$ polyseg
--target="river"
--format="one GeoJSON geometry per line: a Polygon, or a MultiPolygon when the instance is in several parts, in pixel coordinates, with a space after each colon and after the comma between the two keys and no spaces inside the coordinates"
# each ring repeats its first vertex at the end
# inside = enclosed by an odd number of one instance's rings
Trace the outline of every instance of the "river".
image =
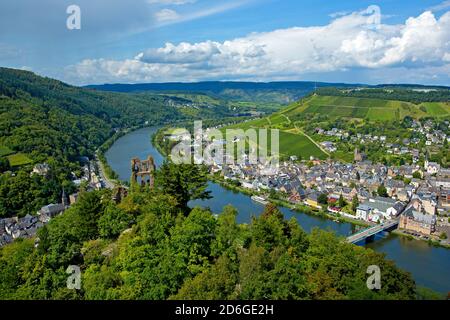
{"type": "MultiPolygon", "coordinates": [[[[446,293],[450,290],[450,249],[430,246],[426,242],[408,239],[392,234],[386,234],[365,246],[386,254],[387,258],[394,261],[401,268],[410,272],[418,285],[427,287],[439,292],[446,293]]],[[[152,127],[137,130],[126,135],[117,140],[105,155],[109,164],[124,182],[129,180],[131,174],[130,167],[130,161],[134,156],[144,160],[149,155],[153,156],[157,165],[163,163],[163,156],[151,145],[151,136],[158,128],[152,127]]],[[[228,190],[217,184],[210,182],[209,187],[213,199],[190,201],[189,206],[201,205],[209,208],[215,213],[220,213],[223,207],[228,204],[232,205],[240,212],[236,220],[240,223],[249,222],[251,216],[260,214],[263,209],[262,205],[251,200],[249,196],[228,190]]],[[[355,231],[355,226],[348,223],[339,223],[326,219],[296,212],[287,208],[280,208],[286,219],[295,217],[304,230],[309,232],[314,227],[331,230],[340,235],[347,236],[355,231]]]]}

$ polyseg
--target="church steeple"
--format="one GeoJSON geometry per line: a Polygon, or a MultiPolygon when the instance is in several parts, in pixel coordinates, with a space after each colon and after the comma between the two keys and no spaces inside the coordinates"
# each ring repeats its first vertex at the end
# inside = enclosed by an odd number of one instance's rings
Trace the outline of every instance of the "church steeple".
{"type": "Polygon", "coordinates": [[[67,194],[65,193],[64,186],[62,190],[61,203],[66,207],[70,206],[69,205],[69,200],[67,194]]]}

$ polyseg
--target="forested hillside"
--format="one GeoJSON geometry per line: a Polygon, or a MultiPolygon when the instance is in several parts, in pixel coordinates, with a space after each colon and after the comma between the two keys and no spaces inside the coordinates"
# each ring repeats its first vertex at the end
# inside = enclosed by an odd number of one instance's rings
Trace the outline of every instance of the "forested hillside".
{"type": "Polygon", "coordinates": [[[399,86],[392,86],[386,85],[386,86],[371,88],[346,89],[338,88],[320,88],[317,92],[318,94],[326,96],[333,96],[350,97],[395,100],[410,102],[415,104],[419,104],[425,102],[450,102],[450,87],[420,87],[416,88],[411,86],[407,86],[403,87],[399,86]]]}
{"type": "Polygon", "coordinates": [[[70,180],[72,172],[77,172],[79,166],[76,160],[81,156],[92,158],[96,149],[118,129],[201,118],[214,118],[232,115],[232,111],[223,108],[219,105],[206,108],[195,109],[195,113],[189,112],[188,108],[179,108],[168,103],[168,98],[160,95],[115,93],[103,92],[71,86],[56,80],[40,77],[30,72],[12,69],[0,68],[0,216],[22,215],[35,213],[38,208],[52,202],[59,202],[63,186],[67,192],[75,190],[70,180]],[[29,174],[34,164],[46,162],[52,167],[47,178],[29,174]]]}

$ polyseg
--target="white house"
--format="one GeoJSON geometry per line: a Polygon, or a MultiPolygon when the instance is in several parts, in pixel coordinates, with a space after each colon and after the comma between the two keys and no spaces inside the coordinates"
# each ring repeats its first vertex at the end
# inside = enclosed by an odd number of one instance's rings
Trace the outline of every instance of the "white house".
{"type": "Polygon", "coordinates": [[[432,174],[438,173],[440,169],[440,165],[434,162],[429,162],[427,159],[425,162],[425,171],[426,169],[427,173],[432,174]]]}
{"type": "Polygon", "coordinates": [[[379,219],[374,216],[378,215],[380,219],[391,219],[398,216],[402,212],[404,208],[404,204],[391,198],[379,197],[374,198],[370,198],[364,205],[370,208],[370,212],[365,208],[361,208],[361,215],[364,215],[363,211],[366,211],[366,215],[368,218],[368,220],[376,222],[372,219],[379,219]]]}
{"type": "Polygon", "coordinates": [[[356,217],[359,219],[366,221],[368,221],[369,215],[371,214],[372,210],[372,208],[366,205],[362,204],[361,204],[357,207],[356,212],[356,217]]]}

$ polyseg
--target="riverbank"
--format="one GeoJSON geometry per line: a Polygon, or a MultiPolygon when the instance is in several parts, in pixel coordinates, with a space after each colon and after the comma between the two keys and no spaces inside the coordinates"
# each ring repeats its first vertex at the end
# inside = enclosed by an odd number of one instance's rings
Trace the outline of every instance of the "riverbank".
{"type": "MultiPolygon", "coordinates": [[[[365,244],[365,247],[384,254],[398,266],[412,273],[416,282],[420,286],[431,288],[436,291],[444,293],[448,291],[450,261],[448,257],[448,249],[432,246],[425,241],[410,241],[406,238],[389,232],[375,241],[365,244]]],[[[121,181],[128,181],[130,177],[130,158],[135,157],[145,158],[149,155],[153,156],[158,166],[162,164],[164,160],[163,156],[151,142],[155,134],[160,127],[147,128],[134,131],[119,139],[114,144],[105,154],[108,162],[118,174],[121,181]]],[[[238,210],[237,223],[248,223],[252,216],[259,216],[263,210],[262,204],[254,201],[246,194],[237,190],[233,191],[209,180],[207,189],[211,191],[212,199],[192,201],[191,206],[209,207],[216,214],[220,214],[226,205],[232,205],[238,210]]],[[[338,223],[331,219],[322,218],[317,215],[303,214],[279,205],[280,210],[288,221],[293,216],[307,233],[317,228],[324,230],[331,230],[342,237],[346,237],[357,231],[359,227],[349,223],[338,223]]]]}
{"type": "Polygon", "coordinates": [[[405,230],[397,229],[395,230],[393,230],[392,233],[398,236],[400,236],[410,240],[415,240],[425,242],[429,244],[430,246],[439,247],[447,249],[450,249],[450,245],[445,244],[438,241],[436,241],[432,239],[423,239],[423,238],[412,235],[405,230]]]}
{"type": "Polygon", "coordinates": [[[115,185],[119,185],[122,183],[118,179],[118,175],[112,168],[108,163],[105,154],[108,149],[120,138],[124,136],[129,133],[144,127],[146,126],[135,126],[137,127],[126,128],[122,130],[116,132],[109,138],[96,150],[96,154],[99,166],[99,171],[104,173],[103,174],[106,181],[115,185]]]}
{"type": "MultiPolygon", "coordinates": [[[[324,218],[337,222],[344,223],[349,223],[353,225],[367,228],[372,225],[358,219],[352,219],[348,217],[334,215],[322,210],[318,210],[302,204],[294,204],[282,199],[274,199],[262,192],[258,192],[229,183],[226,180],[210,174],[209,179],[214,182],[229,190],[243,193],[249,196],[253,196],[254,195],[266,197],[267,200],[275,204],[292,210],[296,212],[324,218]]],[[[395,229],[391,233],[411,240],[415,240],[423,242],[435,247],[441,247],[446,249],[450,249],[450,246],[428,238],[428,240],[409,234],[403,230],[395,229]]]]}
{"type": "Polygon", "coordinates": [[[287,208],[299,213],[306,214],[319,217],[328,219],[336,222],[343,223],[349,223],[358,226],[365,227],[369,227],[369,225],[363,221],[346,217],[334,215],[329,213],[322,210],[317,210],[308,206],[301,204],[294,204],[286,200],[278,198],[279,199],[272,198],[263,192],[259,192],[238,186],[228,182],[222,178],[212,175],[208,177],[212,182],[214,182],[229,190],[243,193],[249,196],[255,196],[253,195],[262,196],[266,198],[266,199],[274,204],[287,208]]]}
{"type": "MultiPolygon", "coordinates": [[[[282,198],[282,195],[278,195],[276,199],[270,196],[267,192],[260,192],[243,187],[231,182],[229,182],[220,176],[210,174],[208,178],[211,181],[220,185],[226,189],[242,193],[249,196],[263,196],[269,201],[279,206],[287,208],[296,212],[323,218],[341,223],[348,223],[357,226],[366,228],[372,226],[368,223],[358,219],[353,219],[350,217],[337,214],[333,214],[327,211],[316,209],[300,203],[296,204],[290,202],[282,198]]],[[[427,243],[431,246],[440,247],[448,249],[450,248],[450,246],[431,239],[425,239],[418,237],[416,237],[397,229],[391,232],[394,234],[403,237],[420,241],[427,243]]],[[[158,152],[165,157],[167,157],[167,151],[157,142],[162,140],[163,135],[164,137],[164,132],[168,127],[164,128],[160,128],[151,138],[151,143],[158,152]]]]}
{"type": "MultiPolygon", "coordinates": [[[[364,227],[369,227],[369,224],[360,220],[342,216],[338,216],[325,211],[317,210],[308,206],[300,204],[294,204],[286,200],[278,198],[276,199],[268,197],[267,199],[274,204],[290,209],[297,212],[328,219],[336,222],[343,223],[345,222],[354,225],[364,227]]],[[[219,176],[210,174],[208,177],[209,180],[216,183],[229,190],[243,193],[249,196],[257,195],[260,196],[267,196],[266,194],[238,186],[227,182],[226,180],[219,176]]],[[[165,157],[167,157],[167,151],[157,142],[160,141],[164,131],[168,128],[166,127],[159,129],[151,138],[151,142],[155,149],[165,157]]]]}

